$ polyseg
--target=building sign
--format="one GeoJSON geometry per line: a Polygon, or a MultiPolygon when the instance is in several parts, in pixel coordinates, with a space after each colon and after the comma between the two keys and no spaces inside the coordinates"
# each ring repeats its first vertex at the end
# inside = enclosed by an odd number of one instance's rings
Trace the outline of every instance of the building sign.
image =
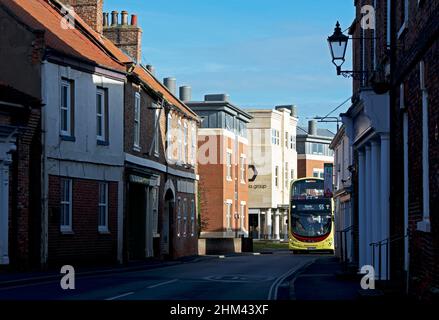
{"type": "Polygon", "coordinates": [[[325,197],[332,197],[333,195],[333,164],[327,163],[325,163],[324,166],[324,191],[325,197]]]}

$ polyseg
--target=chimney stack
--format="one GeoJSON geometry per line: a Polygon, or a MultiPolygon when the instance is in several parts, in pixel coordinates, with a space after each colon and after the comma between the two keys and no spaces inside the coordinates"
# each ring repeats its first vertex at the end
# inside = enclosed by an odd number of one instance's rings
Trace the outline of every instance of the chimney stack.
{"type": "Polygon", "coordinates": [[[124,11],[121,12],[121,24],[124,26],[128,25],[128,12],[124,10],[124,11]]]}
{"type": "Polygon", "coordinates": [[[76,0],[60,0],[61,3],[71,6],[74,10],[76,14],[80,16],[83,21],[89,26],[97,32],[101,34],[103,33],[103,28],[104,24],[103,17],[103,0],[84,0],[80,1],[76,0]]]}
{"type": "Polygon", "coordinates": [[[168,88],[171,93],[175,95],[176,93],[176,79],[172,77],[167,77],[169,78],[164,78],[164,82],[163,80],[164,85],[168,88]]]}
{"type": "Polygon", "coordinates": [[[192,100],[192,90],[190,86],[181,86],[179,90],[180,98],[180,100],[184,102],[188,102],[192,100]]]}
{"type": "Polygon", "coordinates": [[[121,13],[121,24],[119,24],[117,11],[111,11],[112,19],[110,27],[106,26],[103,31],[105,36],[114,43],[117,47],[123,51],[130,57],[138,64],[142,63],[141,62],[141,44],[142,30],[138,26],[138,22],[137,15],[131,15],[131,24],[129,24],[129,13],[124,9],[121,13]]]}
{"type": "Polygon", "coordinates": [[[317,134],[317,124],[316,120],[311,120],[310,122],[309,120],[308,127],[308,134],[311,135],[316,136],[317,134]]]}
{"type": "Polygon", "coordinates": [[[111,26],[115,26],[119,25],[118,18],[118,12],[116,11],[112,11],[112,17],[111,26]]]}

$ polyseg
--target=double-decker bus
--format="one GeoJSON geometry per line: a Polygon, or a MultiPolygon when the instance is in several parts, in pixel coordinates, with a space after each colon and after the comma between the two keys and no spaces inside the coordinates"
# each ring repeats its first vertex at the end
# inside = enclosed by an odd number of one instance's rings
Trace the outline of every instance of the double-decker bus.
{"type": "Polygon", "coordinates": [[[312,252],[334,252],[334,230],[333,207],[332,194],[324,191],[324,180],[317,178],[305,178],[294,181],[291,185],[290,200],[289,236],[289,249],[295,253],[312,252]]]}

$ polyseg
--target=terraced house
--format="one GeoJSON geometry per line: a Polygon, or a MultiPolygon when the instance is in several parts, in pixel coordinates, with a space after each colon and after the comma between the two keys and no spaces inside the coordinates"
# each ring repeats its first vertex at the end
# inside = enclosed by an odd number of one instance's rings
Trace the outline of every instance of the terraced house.
{"type": "Polygon", "coordinates": [[[9,239],[20,238],[17,243],[2,241],[1,253],[11,250],[22,253],[21,259],[2,259],[2,264],[25,265],[45,265],[118,262],[155,257],[175,257],[197,253],[196,198],[196,148],[191,147],[196,136],[198,118],[140,63],[140,29],[135,15],[128,26],[126,11],[119,24],[117,13],[113,12],[111,27],[108,22],[108,14],[102,13],[103,1],[7,0],[0,3],[0,13],[10,30],[9,35],[22,34],[18,40],[5,39],[9,49],[15,47],[23,53],[1,61],[2,76],[1,81],[10,84],[20,83],[25,73],[30,74],[29,89],[23,92],[41,98],[42,105],[40,130],[41,148],[40,153],[42,161],[38,167],[42,182],[29,185],[30,189],[41,190],[41,194],[30,192],[37,205],[30,210],[16,211],[9,209],[9,223],[2,222],[1,227],[9,231],[9,239]],[[173,144],[180,145],[175,152],[169,152],[173,144]],[[29,243],[34,244],[30,254],[29,243]]]}

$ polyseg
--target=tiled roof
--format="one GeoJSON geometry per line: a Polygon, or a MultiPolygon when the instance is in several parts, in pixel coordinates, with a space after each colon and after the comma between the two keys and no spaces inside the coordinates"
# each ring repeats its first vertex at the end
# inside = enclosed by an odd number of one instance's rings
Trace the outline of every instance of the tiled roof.
{"type": "MultiPolygon", "coordinates": [[[[5,5],[25,24],[34,29],[41,30],[45,30],[45,38],[47,46],[59,52],[87,60],[93,63],[119,71],[126,72],[127,69],[126,64],[130,64],[134,61],[108,39],[95,31],[84,22],[79,16],[75,16],[76,24],[74,29],[64,29],[61,23],[62,15],[58,9],[60,2],[56,0],[2,0],[1,4],[5,5]]],[[[144,82],[155,91],[161,93],[166,100],[180,109],[189,116],[197,118],[196,114],[177,98],[161,83],[145,69],[137,65],[133,72],[144,82]]]]}
{"type": "Polygon", "coordinates": [[[126,70],[122,63],[114,58],[97,43],[104,43],[104,39],[100,42],[96,43],[89,36],[96,36],[98,33],[94,33],[81,32],[80,28],[84,28],[88,32],[93,31],[78,17],[76,17],[77,28],[63,28],[62,20],[63,16],[56,5],[56,1],[53,2],[45,0],[2,0],[1,4],[6,6],[24,24],[35,30],[44,30],[46,45],[50,48],[67,55],[83,59],[95,64],[115,70],[124,72],[126,70]]]}
{"type": "Polygon", "coordinates": [[[141,80],[145,82],[149,87],[155,91],[160,93],[168,102],[180,108],[183,112],[192,117],[198,119],[198,116],[194,112],[178,99],[162,84],[152,75],[142,67],[136,65],[133,73],[137,74],[141,80]]]}

